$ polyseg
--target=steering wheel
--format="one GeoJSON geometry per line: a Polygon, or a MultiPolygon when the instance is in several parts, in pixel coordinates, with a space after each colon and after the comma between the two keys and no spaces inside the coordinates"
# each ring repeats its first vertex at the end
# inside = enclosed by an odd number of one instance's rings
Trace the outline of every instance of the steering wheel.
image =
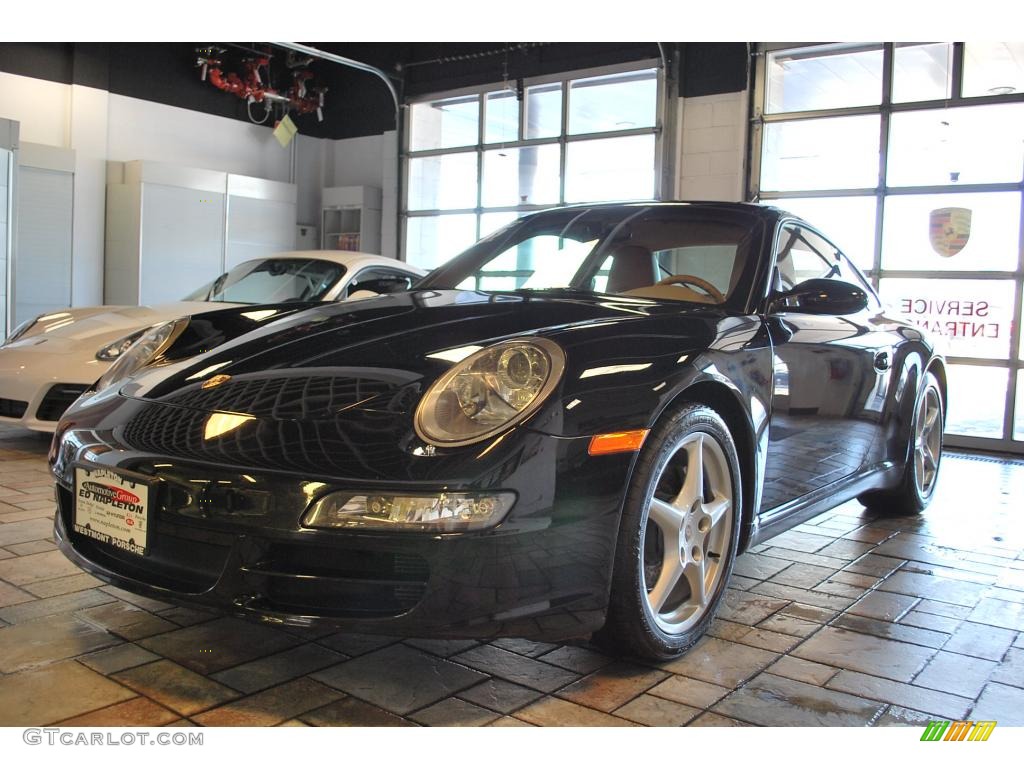
{"type": "Polygon", "coordinates": [[[657,285],[685,284],[695,286],[700,289],[717,303],[721,304],[725,302],[725,297],[723,293],[707,280],[693,275],[685,274],[671,275],[659,281],[657,285]]]}

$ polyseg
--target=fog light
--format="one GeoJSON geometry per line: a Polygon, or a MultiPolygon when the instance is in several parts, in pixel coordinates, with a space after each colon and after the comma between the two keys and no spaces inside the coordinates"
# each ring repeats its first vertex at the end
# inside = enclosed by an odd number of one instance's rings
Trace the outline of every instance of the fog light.
{"type": "Polygon", "coordinates": [[[508,492],[484,494],[455,492],[424,495],[408,495],[354,494],[350,492],[328,493],[314,502],[303,518],[302,524],[307,528],[447,532],[455,532],[479,530],[497,525],[511,508],[515,500],[515,494],[508,492]]]}

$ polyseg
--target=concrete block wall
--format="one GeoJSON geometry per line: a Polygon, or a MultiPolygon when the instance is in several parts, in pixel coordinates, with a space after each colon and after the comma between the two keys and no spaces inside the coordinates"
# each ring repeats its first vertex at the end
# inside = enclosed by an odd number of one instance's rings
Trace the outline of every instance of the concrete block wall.
{"type": "Polygon", "coordinates": [[[677,197],[684,200],[706,200],[739,201],[744,199],[744,170],[748,96],[746,91],[680,99],[680,143],[677,197]]]}

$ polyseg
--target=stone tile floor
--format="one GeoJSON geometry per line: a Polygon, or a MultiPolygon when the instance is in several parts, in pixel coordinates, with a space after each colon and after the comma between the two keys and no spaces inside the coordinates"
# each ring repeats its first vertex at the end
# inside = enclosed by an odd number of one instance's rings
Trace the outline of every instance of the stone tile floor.
{"type": "Polygon", "coordinates": [[[386,638],[274,629],[141,598],[100,583],[64,559],[51,542],[52,490],[45,464],[46,437],[0,428],[0,725],[591,725],[597,726],[912,725],[934,718],[994,719],[1004,726],[1024,723],[1024,462],[948,454],[934,504],[921,519],[872,518],[856,503],[845,504],[767,542],[740,558],[725,602],[708,636],[680,659],[660,664],[609,657],[586,645],[554,645],[507,638],[489,643],[386,638]]]}

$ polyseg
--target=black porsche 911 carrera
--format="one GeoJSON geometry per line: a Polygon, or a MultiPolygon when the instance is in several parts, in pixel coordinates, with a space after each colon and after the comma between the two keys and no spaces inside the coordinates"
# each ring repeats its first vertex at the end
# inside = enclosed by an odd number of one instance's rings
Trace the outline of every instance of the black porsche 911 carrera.
{"type": "Polygon", "coordinates": [[[530,215],[491,235],[427,276],[409,292],[291,312],[229,340],[241,309],[207,315],[201,328],[182,320],[155,329],[107,376],[108,387],[85,394],[60,423],[50,457],[58,492],[56,538],[67,556],[103,581],[165,601],[208,606],[272,623],[302,625],[324,622],[352,631],[421,636],[565,639],[590,635],[614,650],[656,658],[676,656],[699,639],[721,601],[738,552],[852,497],[883,513],[914,514],[929,504],[939,471],[946,392],[944,363],[917,327],[886,314],[868,282],[827,238],[803,221],[773,207],[721,203],[640,203],[562,208],[530,215]]]}

